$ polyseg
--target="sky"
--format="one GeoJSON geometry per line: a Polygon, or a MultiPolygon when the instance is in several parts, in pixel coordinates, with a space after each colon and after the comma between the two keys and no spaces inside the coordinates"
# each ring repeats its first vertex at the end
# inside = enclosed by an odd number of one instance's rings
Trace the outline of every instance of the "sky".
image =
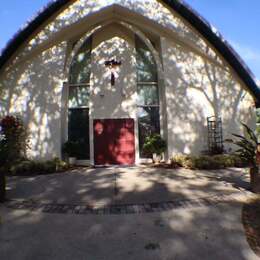
{"type": "MultiPolygon", "coordinates": [[[[215,27],[219,30],[224,37],[236,50],[247,64],[257,78],[260,79],[260,0],[185,0],[189,4],[215,27]]],[[[0,10],[0,50],[5,46],[8,41],[26,21],[30,18],[42,7],[50,0],[2,0],[0,10]]]]}

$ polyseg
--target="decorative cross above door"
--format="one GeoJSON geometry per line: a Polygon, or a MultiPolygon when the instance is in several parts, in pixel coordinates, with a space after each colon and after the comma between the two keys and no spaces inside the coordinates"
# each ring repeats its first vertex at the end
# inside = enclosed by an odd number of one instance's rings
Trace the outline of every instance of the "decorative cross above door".
{"type": "Polygon", "coordinates": [[[114,86],[115,84],[116,72],[116,68],[120,66],[122,64],[121,61],[117,61],[113,59],[111,60],[105,61],[105,66],[108,67],[111,73],[111,85],[114,86]]]}

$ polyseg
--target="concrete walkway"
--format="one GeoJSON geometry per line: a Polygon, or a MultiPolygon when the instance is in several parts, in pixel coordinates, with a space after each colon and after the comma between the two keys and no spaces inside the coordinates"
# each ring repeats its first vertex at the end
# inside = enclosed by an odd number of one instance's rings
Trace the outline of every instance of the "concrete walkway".
{"type": "Polygon", "coordinates": [[[10,178],[9,185],[8,197],[17,200],[27,200],[32,199],[36,202],[57,203],[64,203],[89,204],[107,207],[112,204],[136,203],[144,205],[151,202],[192,200],[206,198],[219,195],[225,196],[226,200],[203,205],[194,204],[151,213],[127,214],[77,214],[69,213],[63,214],[45,213],[36,209],[9,209],[7,204],[1,207],[2,224],[0,226],[0,259],[28,260],[33,259],[84,259],[97,260],[138,259],[170,260],[175,259],[222,259],[258,259],[250,249],[246,240],[241,222],[241,210],[244,200],[253,195],[243,190],[248,186],[248,177],[244,175],[242,170],[232,169],[221,171],[204,171],[170,170],[132,167],[134,168],[125,168],[92,169],[61,174],[28,178],[10,178]]]}

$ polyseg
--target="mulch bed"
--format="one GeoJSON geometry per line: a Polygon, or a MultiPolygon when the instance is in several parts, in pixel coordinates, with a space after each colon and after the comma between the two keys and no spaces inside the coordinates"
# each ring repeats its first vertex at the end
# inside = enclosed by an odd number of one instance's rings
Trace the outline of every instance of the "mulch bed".
{"type": "Polygon", "coordinates": [[[260,195],[259,198],[250,200],[246,203],[243,205],[242,214],[242,219],[245,230],[246,237],[249,244],[253,251],[260,257],[260,195]]]}

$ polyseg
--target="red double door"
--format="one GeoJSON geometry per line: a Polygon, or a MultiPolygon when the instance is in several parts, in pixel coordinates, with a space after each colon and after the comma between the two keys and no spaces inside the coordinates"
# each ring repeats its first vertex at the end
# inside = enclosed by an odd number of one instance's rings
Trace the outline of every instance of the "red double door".
{"type": "Polygon", "coordinates": [[[134,119],[103,119],[101,120],[94,120],[94,155],[95,165],[131,165],[135,163],[135,146],[134,123],[134,119]]]}

